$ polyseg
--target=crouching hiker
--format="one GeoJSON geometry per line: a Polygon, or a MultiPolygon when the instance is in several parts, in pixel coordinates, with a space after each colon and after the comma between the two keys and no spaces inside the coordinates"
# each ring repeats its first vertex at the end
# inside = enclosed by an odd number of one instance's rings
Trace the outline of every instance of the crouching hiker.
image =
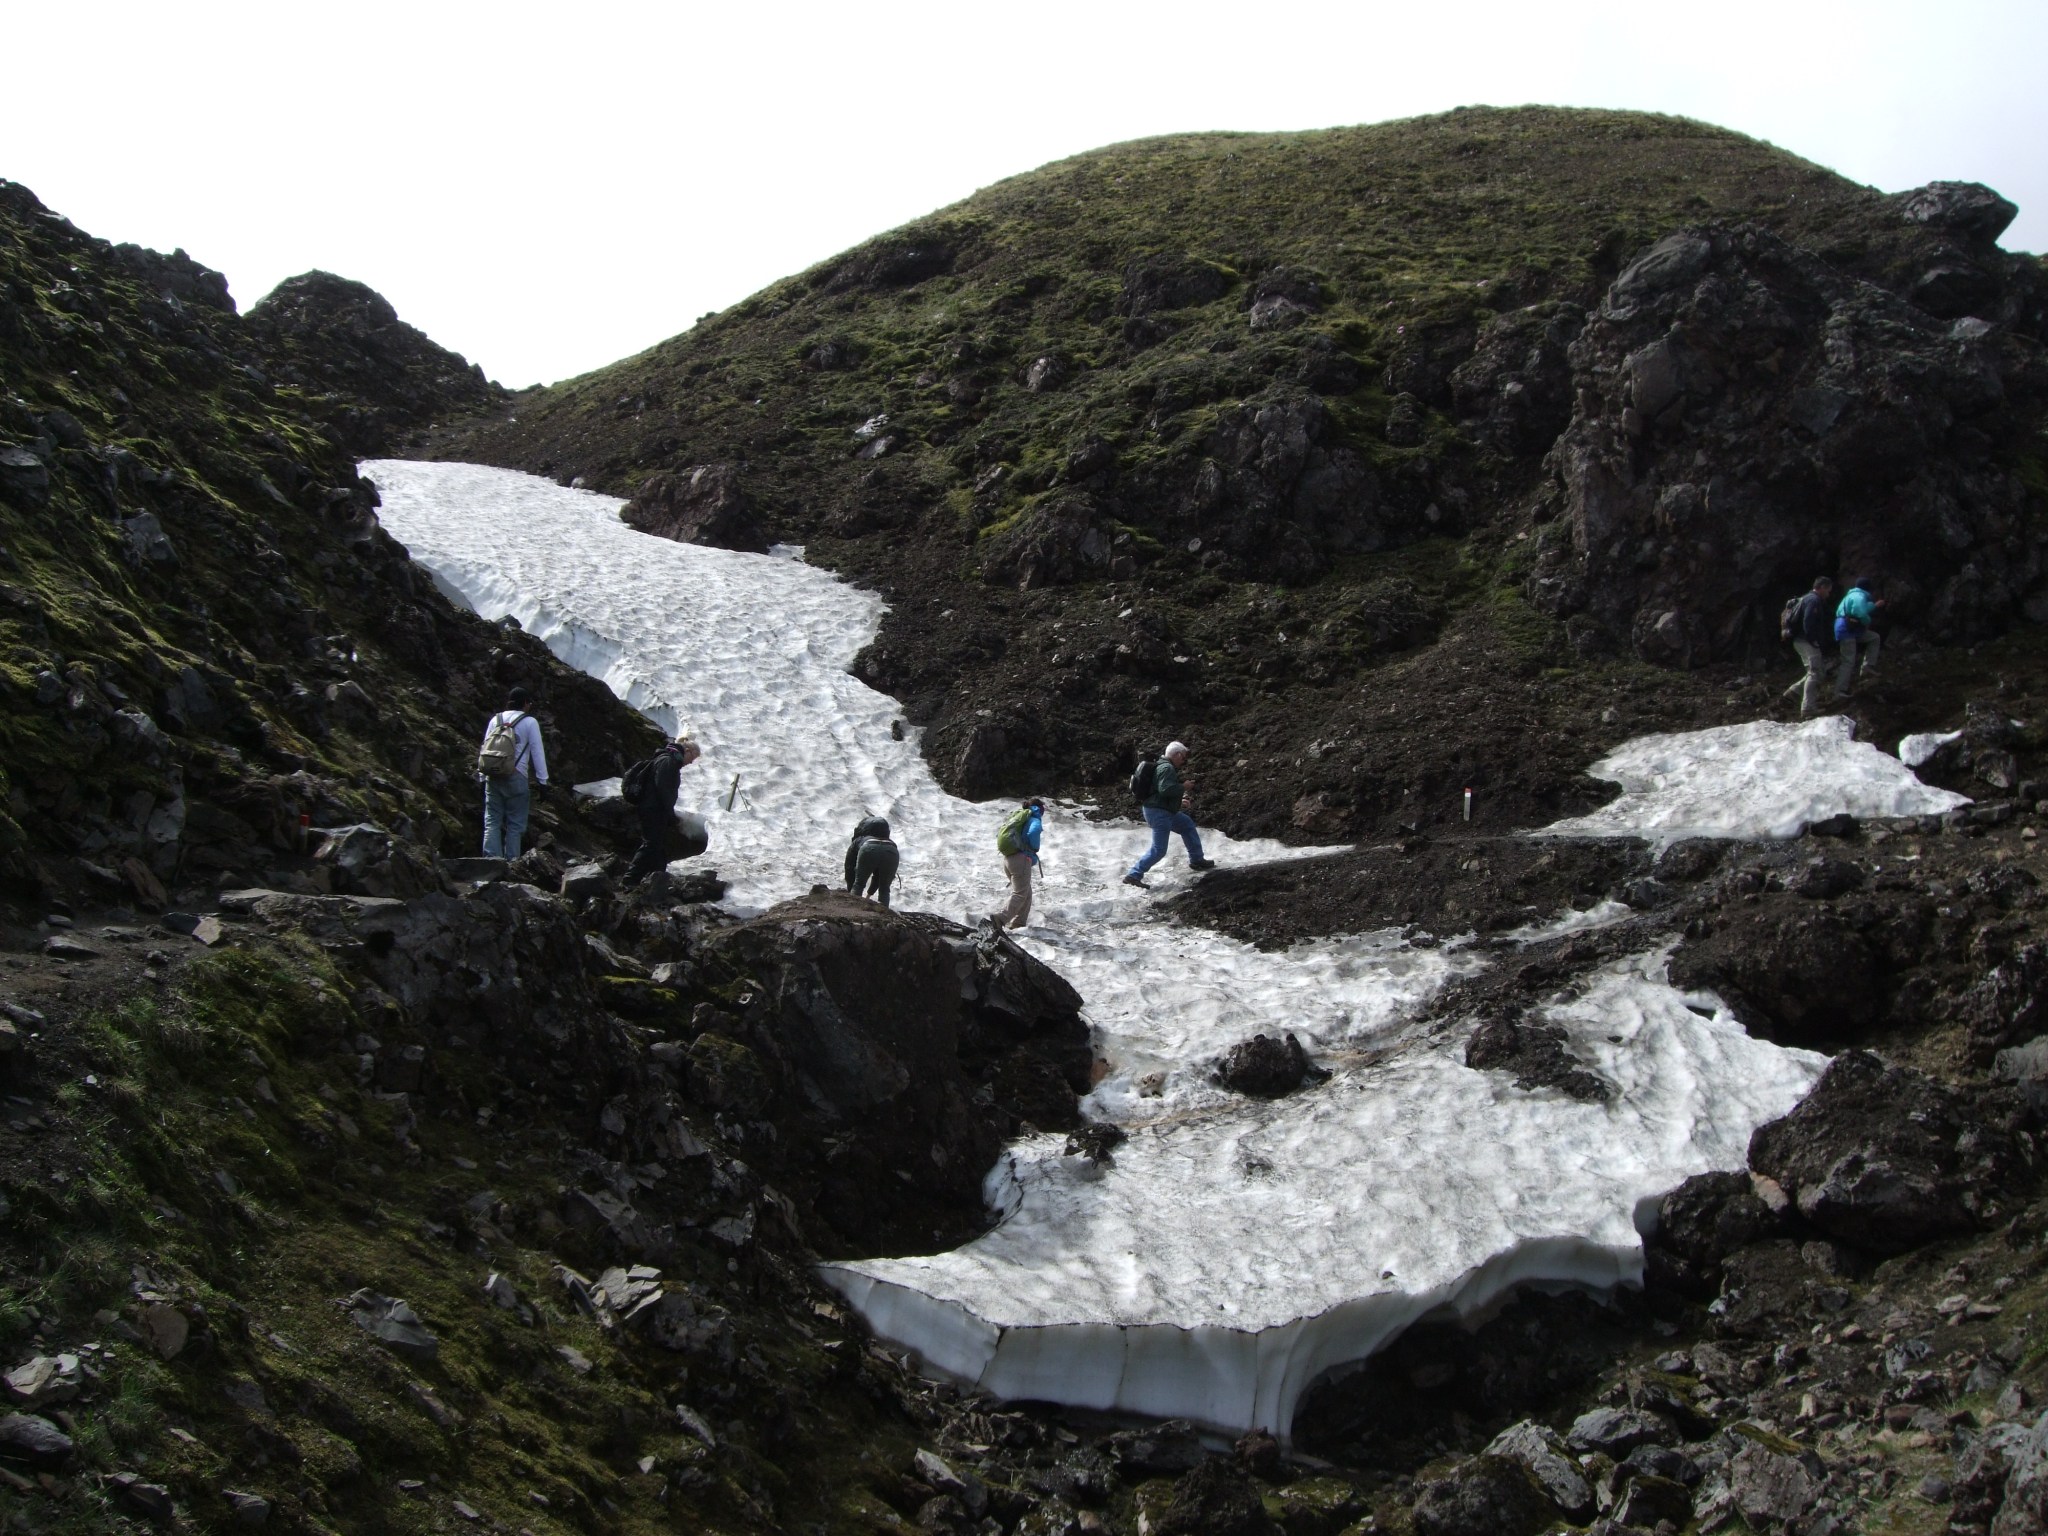
{"type": "Polygon", "coordinates": [[[622,780],[622,795],[633,808],[643,837],[624,878],[628,886],[657,873],[665,875],[667,864],[677,855],[676,804],[682,770],[701,756],[696,744],[684,736],[665,744],[650,758],[629,768],[622,780]]]}
{"type": "Polygon", "coordinates": [[[847,890],[859,896],[871,895],[885,908],[890,907],[890,889],[899,865],[899,850],[891,840],[889,823],[884,818],[866,817],[857,825],[847,851],[845,873],[847,890]]]}
{"type": "Polygon", "coordinates": [[[1032,906],[1032,871],[1037,866],[1045,807],[1042,799],[1032,798],[1005,819],[998,831],[997,848],[1003,859],[1010,886],[1010,899],[1002,911],[991,915],[989,920],[998,928],[1022,928],[1027,920],[1032,906]]]}
{"type": "Polygon", "coordinates": [[[1781,628],[1802,662],[1805,672],[1800,705],[1801,718],[1811,717],[1821,710],[1829,656],[1834,651],[1833,582],[1828,576],[1815,578],[1810,590],[1793,601],[1787,608],[1781,628]]]}

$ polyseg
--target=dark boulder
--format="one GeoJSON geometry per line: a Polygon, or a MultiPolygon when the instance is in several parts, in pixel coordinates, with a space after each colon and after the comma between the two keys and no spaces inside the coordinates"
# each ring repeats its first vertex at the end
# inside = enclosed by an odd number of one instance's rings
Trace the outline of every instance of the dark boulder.
{"type": "Polygon", "coordinates": [[[1842,914],[1779,898],[1758,905],[1723,908],[1710,919],[1711,926],[1703,936],[1686,938],[1670,959],[1671,982],[1682,989],[1714,991],[1725,999],[1752,1033],[1785,1045],[1812,1046],[1853,1041],[1878,1023],[1882,1012],[1884,967],[1866,935],[1842,914]]]}
{"type": "MultiPolygon", "coordinates": [[[[761,1166],[831,1238],[819,1246],[877,1251],[892,1244],[926,1250],[938,1228],[953,1242],[982,1225],[981,1182],[1005,1140],[1026,1123],[1044,1129],[1078,1129],[1078,1097],[1088,1089],[1093,1058],[1078,996],[1059,976],[998,932],[977,933],[931,915],[895,912],[838,892],[819,891],[713,935],[703,950],[704,971],[742,999],[717,1051],[719,1094],[740,1083],[746,1116],[787,1127],[757,1154],[761,1166]]],[[[714,1065],[691,1048],[692,1084],[714,1065]]]]}
{"type": "Polygon", "coordinates": [[[1192,258],[1151,255],[1134,258],[1125,267],[1118,309],[1122,314],[1134,318],[1206,304],[1224,296],[1233,281],[1224,268],[1192,258]]]}
{"type": "Polygon", "coordinates": [[[1278,1536],[1279,1528],[1267,1513],[1257,1487],[1225,1458],[1217,1457],[1207,1459],[1175,1482],[1162,1508],[1156,1505],[1149,1513],[1148,1528],[1159,1536],[1278,1536]]]}
{"type": "Polygon", "coordinates": [[[1961,1013],[1968,1028],[1972,1055],[1981,1063],[1989,1060],[1999,1051],[2014,1041],[2025,1041],[2048,1030],[2048,944],[2034,943],[2019,950],[1976,983],[1962,1000],[1961,1013]]]}
{"type": "Polygon", "coordinates": [[[1750,1168],[1776,1181],[1812,1225],[1841,1241],[1878,1253],[1900,1253],[1937,1238],[1985,1229],[2023,1198],[2033,1173],[2032,1147],[2009,1123],[2019,1110],[2008,1089],[1963,1093],[1907,1067],[1889,1067],[1869,1052],[1851,1051],[1836,1057],[1806,1100],[1789,1115],[1759,1128],[1750,1140],[1750,1168]]]}
{"type": "Polygon", "coordinates": [[[1934,182],[1897,196],[1899,211],[1906,220],[1984,246],[1992,245],[2017,216],[2019,207],[1992,189],[1979,183],[1934,182]]]}
{"type": "Polygon", "coordinates": [[[1550,1088],[1580,1102],[1607,1102],[1614,1092],[1608,1082],[1573,1058],[1568,1048],[1568,1033],[1564,1026],[1526,1014],[1501,1013],[1482,1018],[1467,1043],[1465,1063],[1473,1069],[1514,1073],[1516,1087],[1525,1091],[1550,1088]]]}
{"type": "Polygon", "coordinates": [[[1307,1083],[1319,1083],[1328,1079],[1330,1072],[1314,1065],[1292,1031],[1279,1038],[1260,1034],[1231,1047],[1214,1069],[1214,1079],[1222,1086],[1251,1097],[1274,1098],[1285,1096],[1307,1083]]]}
{"type": "Polygon", "coordinates": [[[621,521],[640,531],[682,542],[760,553],[768,549],[768,541],[754,515],[752,503],[742,487],[737,469],[730,464],[706,464],[683,470],[656,474],[643,483],[621,511],[621,521]]]}
{"type": "Polygon", "coordinates": [[[1411,1515],[1415,1536],[1535,1536],[1554,1521],[1558,1512],[1535,1478],[1523,1465],[1503,1457],[1483,1454],[1461,1463],[1445,1475],[1424,1483],[1419,1487],[1411,1515]]]}
{"type": "Polygon", "coordinates": [[[1711,1172],[1688,1179],[1662,1201],[1657,1229],[1646,1248],[1651,1279],[1691,1296],[1710,1296],[1718,1284],[1723,1261],[1735,1250],[1778,1233],[1782,1219],[1757,1196],[1746,1173],[1711,1172]]]}

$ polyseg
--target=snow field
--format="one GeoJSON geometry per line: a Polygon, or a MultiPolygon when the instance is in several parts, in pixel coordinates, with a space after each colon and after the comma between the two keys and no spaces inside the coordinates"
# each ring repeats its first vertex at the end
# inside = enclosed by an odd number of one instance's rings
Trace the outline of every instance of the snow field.
{"type": "Polygon", "coordinates": [[[1845,811],[1861,819],[1937,813],[1968,802],[1967,797],[1923,784],[1905,763],[1854,739],[1854,721],[1845,716],[1825,716],[1796,724],[1756,721],[1690,732],[1649,735],[1627,742],[1586,770],[1592,777],[1621,784],[1623,795],[1597,811],[1551,824],[1537,835],[1580,837],[1641,836],[1660,846],[1692,837],[1755,839],[1795,837],[1807,825],[1845,811]]]}
{"type": "MultiPolygon", "coordinates": [[[[1638,1213],[1691,1173],[1741,1165],[1751,1129],[1797,1104],[1822,1060],[1750,1039],[1713,999],[1680,997],[1655,954],[1610,967],[1556,1010],[1579,1056],[1618,1088],[1611,1103],[1585,1105],[1462,1066],[1462,1039],[1420,1037],[1407,1023],[1444,983],[1485,963],[1455,946],[1416,949],[1387,934],[1314,942],[1277,955],[1159,919],[1150,896],[1117,883],[1147,838],[1141,825],[1095,825],[1064,805],[1049,816],[1037,906],[1023,942],[1078,987],[1110,1070],[1085,1107],[1130,1133],[1107,1167],[1064,1156],[1061,1137],[1031,1138],[1009,1149],[987,1180],[996,1228],[951,1254],[829,1265],[824,1272],[879,1332],[937,1369],[1000,1394],[1285,1432],[1306,1387],[1434,1309],[1475,1310],[1525,1280],[1608,1287],[1640,1277],[1638,1213]],[[1251,1033],[1292,1031],[1338,1074],[1326,1085],[1275,1103],[1247,1101],[1208,1082],[1210,1059],[1251,1033]]],[[[479,466],[377,461],[363,466],[384,492],[384,522],[443,583],[489,619],[511,613],[563,657],[704,747],[682,798],[709,821],[714,862],[745,910],[840,879],[845,840],[862,814],[888,816],[904,855],[895,904],[973,920],[1005,897],[993,832],[1008,806],[952,801],[929,778],[913,732],[894,740],[895,706],[845,670],[878,625],[882,604],[790,556],[749,556],[653,539],[617,522],[618,501],[479,466]]],[[[1241,863],[1306,852],[1203,831],[1212,858],[1241,863]]],[[[1189,879],[1177,839],[1154,886],[1189,879]]]]}

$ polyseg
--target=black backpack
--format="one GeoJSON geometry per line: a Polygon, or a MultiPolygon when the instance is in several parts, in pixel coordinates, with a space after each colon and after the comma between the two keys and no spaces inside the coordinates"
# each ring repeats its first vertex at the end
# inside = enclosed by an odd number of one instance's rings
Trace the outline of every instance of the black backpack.
{"type": "Polygon", "coordinates": [[[1157,760],[1149,755],[1140,759],[1130,781],[1130,790],[1137,803],[1142,806],[1150,801],[1155,794],[1157,760]]]}
{"type": "Polygon", "coordinates": [[[1787,601],[1781,611],[1780,624],[1780,641],[1789,641],[1795,638],[1795,626],[1797,622],[1799,608],[1808,594],[1800,593],[1787,601]]]}
{"type": "Polygon", "coordinates": [[[621,788],[622,797],[628,805],[638,807],[651,785],[655,766],[655,757],[648,757],[629,766],[622,775],[621,788]]]}

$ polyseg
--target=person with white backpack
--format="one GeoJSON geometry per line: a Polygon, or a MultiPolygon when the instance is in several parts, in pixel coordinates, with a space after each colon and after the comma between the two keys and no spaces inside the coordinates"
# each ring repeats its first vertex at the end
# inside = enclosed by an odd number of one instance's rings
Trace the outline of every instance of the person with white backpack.
{"type": "Polygon", "coordinates": [[[530,696],[524,687],[513,687],[507,694],[507,707],[490,717],[478,756],[477,772],[484,789],[484,816],[483,853],[485,857],[518,859],[528,820],[534,785],[546,786],[549,773],[539,724],[528,711],[530,696]]]}

